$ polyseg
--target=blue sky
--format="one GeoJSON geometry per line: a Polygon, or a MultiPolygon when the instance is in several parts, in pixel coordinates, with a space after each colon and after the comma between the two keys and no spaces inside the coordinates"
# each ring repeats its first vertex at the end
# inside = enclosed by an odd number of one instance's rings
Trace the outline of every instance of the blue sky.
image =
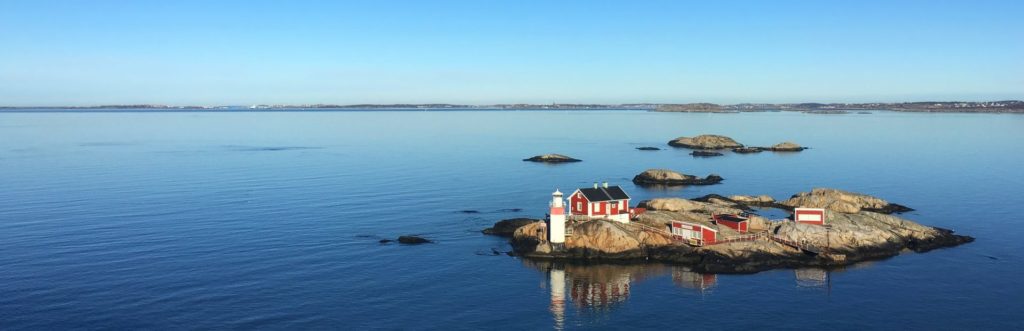
{"type": "Polygon", "coordinates": [[[1024,1],[340,1],[0,1],[0,105],[84,105],[146,103],[180,105],[336,103],[489,103],[768,102],[826,102],[1024,99],[1024,1]]]}

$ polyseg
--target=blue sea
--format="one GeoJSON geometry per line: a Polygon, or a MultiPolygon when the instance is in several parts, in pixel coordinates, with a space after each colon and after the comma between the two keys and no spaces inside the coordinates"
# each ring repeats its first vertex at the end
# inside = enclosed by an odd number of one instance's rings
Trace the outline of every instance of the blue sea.
{"type": "Polygon", "coordinates": [[[774,112],[731,114],[693,114],[632,111],[459,111],[71,112],[9,111],[0,113],[0,329],[286,329],[513,329],[912,329],[1024,329],[1024,219],[1018,210],[1024,201],[1024,116],[989,114],[923,114],[880,111],[833,115],[774,112]],[[605,181],[623,186],[635,201],[658,197],[695,197],[707,194],[767,194],[779,199],[816,187],[834,187],[878,196],[917,209],[903,217],[977,237],[975,243],[924,253],[908,253],[839,270],[783,269],[748,275],[701,275],[673,265],[569,265],[534,262],[500,254],[511,249],[505,239],[479,234],[500,218],[544,216],[552,190],[567,191],[605,181]],[[694,158],[665,144],[675,137],[706,133],[728,135],[747,145],[769,145],[789,140],[812,148],[800,153],[727,154],[716,158],[694,158]],[[636,188],[629,179],[647,168],[667,168],[695,175],[719,174],[726,180],[720,185],[653,189],[636,188]],[[550,165],[521,162],[523,158],[545,153],[561,153],[585,160],[581,163],[550,165]],[[379,240],[419,234],[436,242],[423,245],[380,244],[379,240]],[[637,151],[640,146],[662,146],[662,151],[637,151]]]}

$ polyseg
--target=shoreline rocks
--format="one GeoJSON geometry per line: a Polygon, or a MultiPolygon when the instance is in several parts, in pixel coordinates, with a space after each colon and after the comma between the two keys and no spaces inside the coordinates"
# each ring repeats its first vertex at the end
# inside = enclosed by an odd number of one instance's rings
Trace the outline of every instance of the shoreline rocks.
{"type": "Polygon", "coordinates": [[[482,230],[481,232],[485,234],[508,237],[511,237],[518,228],[536,222],[540,222],[543,220],[527,218],[514,218],[497,221],[493,227],[482,230]]]}
{"type": "Polygon", "coordinates": [[[683,174],[678,172],[666,169],[649,169],[637,175],[632,179],[633,183],[639,185],[710,185],[722,182],[723,178],[715,174],[711,174],[704,178],[700,178],[692,175],[683,174]]]}
{"type": "Polygon", "coordinates": [[[549,163],[563,163],[580,162],[583,160],[576,159],[565,155],[559,154],[544,154],[531,157],[523,160],[524,161],[532,162],[549,163]]]}
{"type": "Polygon", "coordinates": [[[744,146],[729,137],[718,135],[700,135],[695,137],[679,137],[668,142],[668,145],[675,147],[710,150],[737,148],[743,147],[744,146]]]}

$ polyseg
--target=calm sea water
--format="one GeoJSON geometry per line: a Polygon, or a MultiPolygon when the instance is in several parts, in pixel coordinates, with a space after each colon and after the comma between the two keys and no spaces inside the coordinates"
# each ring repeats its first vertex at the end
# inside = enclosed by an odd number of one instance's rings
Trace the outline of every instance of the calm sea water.
{"type": "Polygon", "coordinates": [[[552,329],[694,328],[701,329],[777,328],[792,329],[1023,329],[1024,222],[1018,211],[1024,200],[1024,116],[977,114],[914,114],[878,112],[872,114],[814,115],[796,113],[670,114],[628,111],[543,112],[441,111],[433,112],[226,112],[0,113],[0,329],[253,329],[552,329]],[[973,244],[921,254],[910,253],[827,273],[819,270],[777,270],[751,275],[700,275],[675,266],[564,266],[491,255],[492,249],[509,250],[504,239],[478,234],[496,220],[518,216],[542,217],[551,191],[587,186],[597,180],[623,185],[636,200],[667,196],[694,197],[706,194],[769,194],[778,199],[816,187],[833,187],[867,193],[918,209],[905,217],[978,237],[973,244]],[[798,154],[757,153],[695,160],[685,150],[637,151],[638,146],[662,146],[673,137],[703,133],[725,134],[749,145],[769,145],[789,139],[813,148],[798,154]],[[699,175],[718,173],[727,179],[721,185],[664,190],[633,187],[630,177],[654,166],[699,175]],[[522,158],[555,151],[585,160],[577,164],[547,165],[522,162],[522,158]],[[379,244],[378,239],[418,233],[438,242],[419,246],[379,244]]]}

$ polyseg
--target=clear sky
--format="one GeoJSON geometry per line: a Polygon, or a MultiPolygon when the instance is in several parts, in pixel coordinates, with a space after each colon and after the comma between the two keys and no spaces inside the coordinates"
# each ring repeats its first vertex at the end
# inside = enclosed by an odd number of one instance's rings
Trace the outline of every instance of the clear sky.
{"type": "Polygon", "coordinates": [[[224,105],[324,103],[515,103],[822,102],[1024,99],[1024,1],[522,1],[92,1],[0,0],[0,106],[125,104],[224,105]]]}

